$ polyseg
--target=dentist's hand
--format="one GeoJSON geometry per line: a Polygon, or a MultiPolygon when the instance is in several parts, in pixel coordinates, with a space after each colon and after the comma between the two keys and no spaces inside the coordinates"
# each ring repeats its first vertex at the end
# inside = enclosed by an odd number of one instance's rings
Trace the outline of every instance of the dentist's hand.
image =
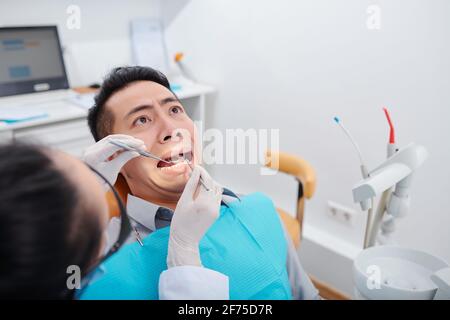
{"type": "Polygon", "coordinates": [[[139,156],[139,153],[132,151],[128,151],[109,142],[112,141],[118,141],[126,144],[132,147],[142,150],[147,150],[144,142],[131,136],[120,134],[113,134],[115,135],[110,135],[102,139],[93,145],[87,148],[83,156],[83,160],[92,167],[98,171],[113,185],[116,181],[119,173],[122,167],[130,160],[139,156]]]}
{"type": "Polygon", "coordinates": [[[199,247],[199,243],[209,228],[216,220],[219,215],[223,188],[210,177],[206,170],[199,166],[195,166],[182,194],[178,202],[172,219],[168,249],[167,264],[169,268],[177,266],[189,265],[194,266],[201,266],[199,247]],[[209,190],[207,190],[199,183],[200,177],[209,190]]]}

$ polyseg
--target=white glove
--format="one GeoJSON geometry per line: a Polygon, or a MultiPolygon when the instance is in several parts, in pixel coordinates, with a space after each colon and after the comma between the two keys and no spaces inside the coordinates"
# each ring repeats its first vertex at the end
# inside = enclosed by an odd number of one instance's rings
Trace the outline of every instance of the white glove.
{"type": "Polygon", "coordinates": [[[109,142],[113,140],[122,142],[132,147],[145,151],[146,149],[144,142],[131,136],[119,134],[113,134],[115,135],[110,135],[102,139],[93,145],[87,148],[83,156],[83,160],[92,167],[98,171],[113,185],[116,181],[121,168],[130,160],[140,155],[138,152],[125,150],[109,142]]]}
{"type": "Polygon", "coordinates": [[[175,209],[171,224],[170,235],[168,247],[168,251],[167,264],[169,268],[177,266],[189,265],[194,266],[202,266],[200,258],[199,247],[199,243],[209,228],[216,220],[219,215],[222,196],[223,188],[210,177],[206,170],[199,166],[195,166],[175,209]],[[208,190],[198,182],[201,177],[208,190]]]}

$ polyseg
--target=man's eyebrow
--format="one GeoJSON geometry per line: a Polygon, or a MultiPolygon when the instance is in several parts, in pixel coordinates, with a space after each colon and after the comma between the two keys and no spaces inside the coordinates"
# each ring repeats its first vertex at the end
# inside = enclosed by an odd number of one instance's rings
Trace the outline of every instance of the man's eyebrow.
{"type": "Polygon", "coordinates": [[[175,97],[169,97],[165,98],[161,100],[160,101],[160,105],[162,105],[173,102],[179,102],[179,100],[175,97]]]}
{"type": "Polygon", "coordinates": [[[126,114],[125,118],[127,118],[133,115],[134,114],[139,112],[143,110],[150,110],[154,108],[154,106],[152,105],[147,104],[143,105],[140,105],[135,107],[126,114]]]}

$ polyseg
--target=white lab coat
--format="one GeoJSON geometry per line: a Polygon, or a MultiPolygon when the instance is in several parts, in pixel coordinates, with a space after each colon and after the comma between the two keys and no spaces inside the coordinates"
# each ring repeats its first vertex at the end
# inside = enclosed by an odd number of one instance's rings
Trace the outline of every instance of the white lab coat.
{"type": "Polygon", "coordinates": [[[159,300],[229,300],[229,284],[228,277],[216,271],[202,267],[190,266],[179,266],[168,269],[161,273],[159,284],[159,300]]]}

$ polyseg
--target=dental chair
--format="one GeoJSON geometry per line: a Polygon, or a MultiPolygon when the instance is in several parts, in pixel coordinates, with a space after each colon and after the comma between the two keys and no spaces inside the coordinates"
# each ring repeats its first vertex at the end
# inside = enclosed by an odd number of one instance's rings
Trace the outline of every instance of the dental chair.
{"type": "Polygon", "coordinates": [[[275,152],[268,150],[266,153],[266,157],[265,166],[289,175],[293,177],[298,183],[298,189],[296,203],[296,214],[293,216],[280,208],[276,208],[288,232],[291,237],[296,248],[299,248],[301,239],[304,213],[305,199],[311,199],[314,194],[316,187],[316,176],[315,171],[311,165],[305,160],[299,157],[282,152],[275,152]]]}
{"type": "MultiPolygon", "coordinates": [[[[299,249],[301,242],[305,203],[305,199],[311,199],[315,193],[316,185],[316,176],[314,168],[305,160],[297,156],[282,152],[276,152],[267,150],[265,160],[265,166],[271,169],[277,170],[294,178],[298,184],[298,189],[296,203],[296,211],[295,216],[288,213],[280,208],[276,209],[287,231],[291,237],[296,248],[299,249]]],[[[309,276],[322,298],[332,300],[345,300],[349,298],[334,288],[310,275],[309,276]]]]}

